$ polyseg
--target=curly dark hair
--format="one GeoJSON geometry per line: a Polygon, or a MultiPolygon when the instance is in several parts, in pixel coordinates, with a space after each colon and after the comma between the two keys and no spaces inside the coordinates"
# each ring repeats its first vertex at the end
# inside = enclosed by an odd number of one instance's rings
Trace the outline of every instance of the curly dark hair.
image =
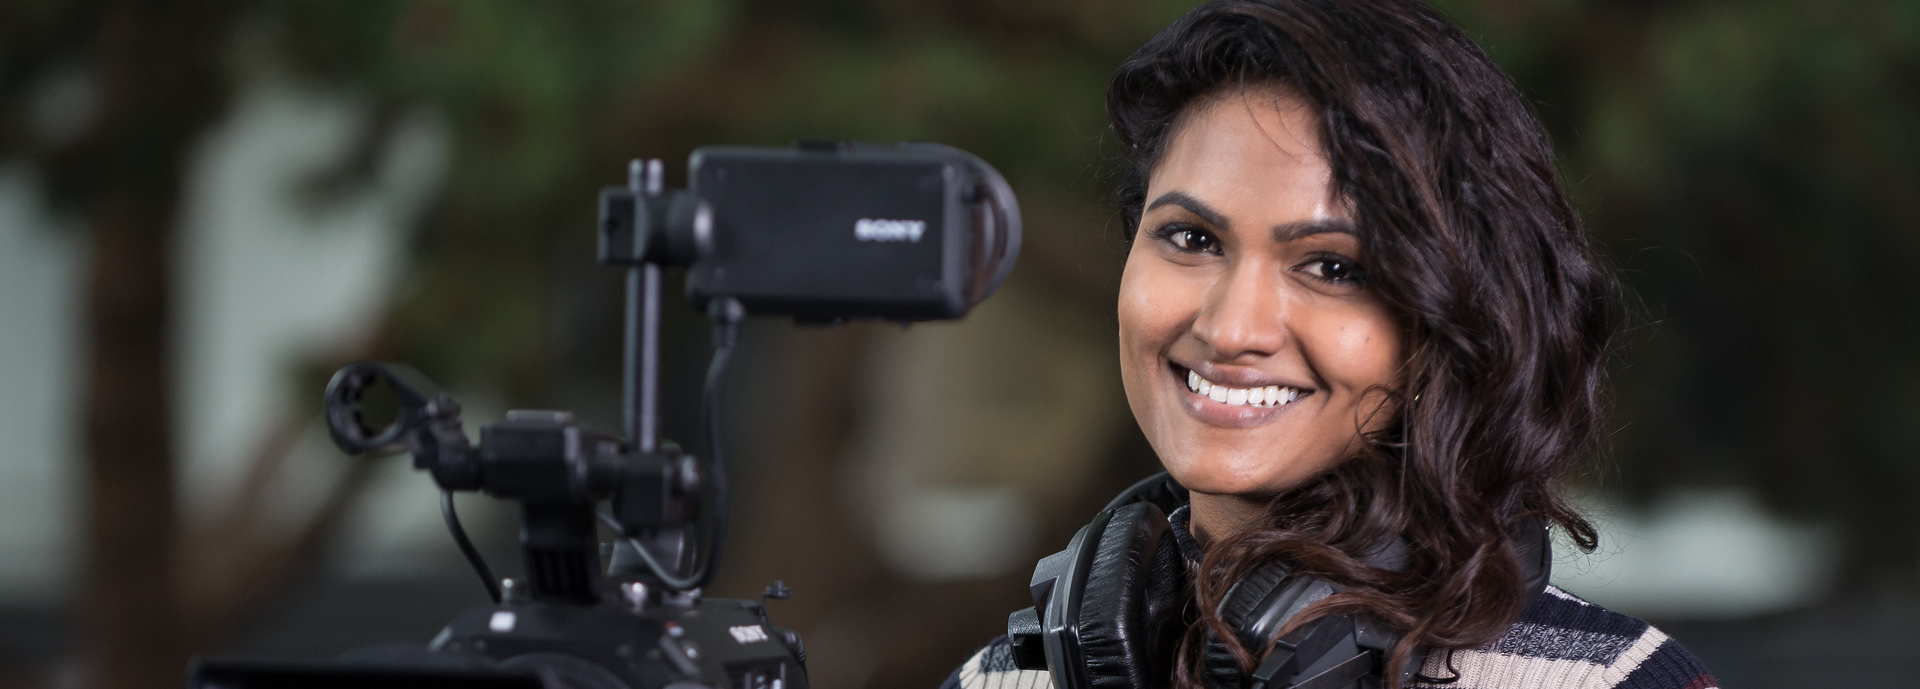
{"type": "Polygon", "coordinates": [[[1211,547],[1193,584],[1195,619],[1183,637],[1172,681],[1181,688],[1202,686],[1206,630],[1212,629],[1248,668],[1265,649],[1244,649],[1212,611],[1228,586],[1255,567],[1279,559],[1345,587],[1295,621],[1335,614],[1368,615],[1407,633],[1387,665],[1400,668],[1417,648],[1457,649],[1497,639],[1522,613],[1525,575],[1514,546],[1520,524],[1539,519],[1555,524],[1586,550],[1595,547],[1595,530],[1559,496],[1560,485],[1597,439],[1605,409],[1604,366],[1617,328],[1618,287],[1612,271],[1590,248],[1578,217],[1561,190],[1548,137],[1508,78],[1475,43],[1435,11],[1413,0],[1233,0],[1204,4],[1162,31],[1119,67],[1108,90],[1107,111],[1130,166],[1118,192],[1129,240],[1137,230],[1149,176],[1182,114],[1234,89],[1267,88],[1314,108],[1337,192],[1349,205],[1369,257],[1374,288],[1404,326],[1409,353],[1386,430],[1369,434],[1365,450],[1321,477],[1273,498],[1262,524],[1211,547]],[[1375,570],[1354,558],[1398,537],[1411,544],[1410,562],[1400,571],[1375,570]]]}

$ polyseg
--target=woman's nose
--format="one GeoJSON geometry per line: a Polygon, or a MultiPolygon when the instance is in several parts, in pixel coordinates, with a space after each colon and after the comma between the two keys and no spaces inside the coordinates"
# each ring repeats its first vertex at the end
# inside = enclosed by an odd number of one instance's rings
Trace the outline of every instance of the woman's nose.
{"type": "Polygon", "coordinates": [[[1199,313],[1192,325],[1192,334],[1211,349],[1213,358],[1222,361],[1271,355],[1279,351],[1286,339],[1285,302],[1278,276],[1261,266],[1237,265],[1229,268],[1208,289],[1199,313]]]}

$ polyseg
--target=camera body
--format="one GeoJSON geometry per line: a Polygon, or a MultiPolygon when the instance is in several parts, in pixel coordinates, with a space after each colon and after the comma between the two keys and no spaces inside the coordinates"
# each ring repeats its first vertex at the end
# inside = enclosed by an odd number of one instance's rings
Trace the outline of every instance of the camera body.
{"type": "Polygon", "coordinates": [[[692,154],[688,190],[666,190],[659,161],[634,161],[627,185],[600,192],[599,259],[627,270],[626,354],[621,435],[594,431],[563,411],[517,410],[481,427],[477,446],[464,433],[458,404],[427,377],[404,364],[361,362],[337,370],[326,391],[325,417],[334,443],[349,454],[404,451],[442,488],[442,509],[453,538],[476,569],[494,602],[463,613],[427,644],[376,646],[326,661],[294,662],[237,657],[195,659],[188,682],[195,689],[321,689],[327,687],[538,687],[542,689],[808,689],[804,647],[798,635],[769,623],[765,599],[788,597],[779,581],[757,601],[704,598],[725,533],[726,476],[718,430],[718,391],[737,339],[738,325],[750,312],[829,322],[860,318],[912,321],[961,317],[1005,280],[1019,249],[1018,205],[1002,176],[970,153],[928,142],[887,145],[811,143],[785,149],[706,147],[692,154]],[[702,462],[657,437],[661,268],[687,266],[689,300],[714,320],[716,338],[704,403],[709,456],[702,462]],[[523,580],[497,580],[459,524],[451,495],[472,490],[521,504],[523,580]],[[363,417],[365,394],[383,386],[398,400],[396,419],[376,429],[363,417]],[[615,533],[610,562],[602,566],[601,525],[615,533]]]}
{"type": "Polygon", "coordinates": [[[808,689],[798,635],[766,623],[763,609],[754,601],[707,599],[685,604],[668,600],[648,607],[615,600],[593,606],[510,599],[499,605],[468,610],[450,623],[427,646],[394,644],[359,650],[333,660],[301,662],[233,657],[198,659],[189,686],[229,689],[277,689],[335,687],[363,689],[418,689],[424,687],[494,687],[520,689],[702,689],[713,686],[740,689],[808,689]]]}

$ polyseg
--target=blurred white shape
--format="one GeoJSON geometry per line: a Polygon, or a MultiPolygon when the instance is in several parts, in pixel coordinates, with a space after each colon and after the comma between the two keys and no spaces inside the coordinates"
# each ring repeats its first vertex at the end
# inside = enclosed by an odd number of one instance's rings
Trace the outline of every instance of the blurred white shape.
{"type": "MultiPolygon", "coordinates": [[[[351,350],[369,337],[397,286],[406,235],[436,195],[446,168],[448,136],[439,118],[418,111],[402,118],[379,147],[370,184],[322,205],[303,203],[298,195],[305,177],[340,160],[369,123],[366,107],[348,97],[268,78],[243,89],[227,119],[212,129],[194,154],[183,198],[177,265],[178,484],[186,516],[204,515],[234,489],[267,430],[295,411],[288,402],[320,391],[291,389],[290,365],[300,356],[351,350]]],[[[81,300],[86,230],[49,218],[32,175],[19,166],[0,166],[0,600],[53,601],[66,594],[78,553],[79,387],[84,383],[81,300]]],[[[450,559],[434,486],[396,457],[387,461],[347,528],[344,568],[355,573],[415,569],[450,559]]],[[[318,425],[308,428],[269,503],[275,520],[295,523],[309,513],[344,465],[318,425]]],[[[88,106],[86,84],[67,76],[51,81],[35,105],[42,120],[78,118],[88,106]]],[[[489,504],[467,514],[470,526],[488,524],[489,504]]]]}
{"type": "Polygon", "coordinates": [[[1829,586],[1835,554],[1830,528],[1788,521],[1767,513],[1749,490],[1731,489],[1671,491],[1641,513],[1610,512],[1587,499],[1584,511],[1600,530],[1600,548],[1591,555],[1581,553],[1562,537],[1557,544],[1553,583],[1586,599],[1627,614],[1664,620],[1744,617],[1789,609],[1816,599],[1829,586]]]}
{"type": "MultiPolygon", "coordinates": [[[[319,390],[294,390],[291,365],[303,357],[353,350],[370,338],[396,286],[406,236],[436,193],[445,168],[447,134],[437,118],[417,114],[402,120],[380,147],[370,184],[320,205],[303,201],[302,188],[313,175],[339,163],[370,124],[366,105],[343,95],[267,78],[243,90],[230,117],[211,133],[199,151],[188,181],[180,253],[180,471],[178,481],[189,516],[220,504],[238,487],[262,434],[285,419],[296,396],[318,396],[319,390]]],[[[380,516],[351,522],[349,553],[366,542],[425,545],[438,534],[437,501],[430,486],[388,486],[420,477],[402,476],[406,462],[394,459],[401,471],[382,471],[362,508],[380,516]]],[[[316,506],[345,463],[315,427],[298,446],[271,498],[277,520],[297,523],[316,506]]]]}
{"type": "Polygon", "coordinates": [[[203,505],[232,489],[263,431],[279,421],[295,394],[318,394],[291,389],[290,364],[302,356],[350,349],[370,336],[393,288],[407,231],[433,194],[444,166],[445,134],[428,118],[415,118],[395,131],[369,188],[317,209],[301,203],[299,192],[309,177],[342,159],[368,124],[365,106],[341,96],[270,80],[244,90],[230,118],[213,131],[200,149],[187,186],[179,259],[180,295],[180,480],[185,506],[203,505]]]}
{"type": "Polygon", "coordinates": [[[73,566],[73,542],[79,531],[73,507],[78,424],[81,294],[79,269],[86,246],[84,229],[48,216],[36,181],[19,165],[0,166],[0,600],[51,600],[63,594],[73,566]]]}
{"type": "Polygon", "coordinates": [[[1033,536],[1034,517],[1028,501],[1012,490],[1002,488],[920,487],[900,499],[895,508],[878,523],[878,541],[888,563],[903,573],[927,581],[958,580],[991,577],[1027,564],[1024,560],[1033,536]]]}

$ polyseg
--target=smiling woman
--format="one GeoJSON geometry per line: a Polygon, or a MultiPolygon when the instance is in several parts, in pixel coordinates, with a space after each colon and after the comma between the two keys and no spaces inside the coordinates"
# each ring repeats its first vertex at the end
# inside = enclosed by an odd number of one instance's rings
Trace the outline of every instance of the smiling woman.
{"type": "Polygon", "coordinates": [[[1050,684],[1070,689],[1448,686],[1710,688],[1716,682],[1685,649],[1656,629],[1547,586],[1549,526],[1590,551],[1596,532],[1560,495],[1561,483],[1598,434],[1605,396],[1602,374],[1614,331],[1615,279],[1593,252],[1558,183],[1550,143],[1505,75],[1462,33],[1416,0],[1233,0],[1202,5],[1160,33],[1118,69],[1108,90],[1108,115],[1131,164],[1118,194],[1131,242],[1118,302],[1121,369],[1129,406],[1168,473],[1135,486],[1035,572],[1036,611],[1014,614],[1009,637],[986,647],[948,680],[959,689],[1050,684]]]}
{"type": "Polygon", "coordinates": [[[1223,92],[1188,108],[1152,178],[1140,228],[1123,273],[1119,303],[1123,380],[1133,412],[1172,478],[1193,492],[1192,525],[1201,542],[1237,531],[1262,511],[1268,498],[1317,475],[1361,448],[1359,429],[1377,430],[1393,417],[1392,396],[1404,356],[1402,325],[1368,284],[1360,238],[1337,195],[1312,110],[1275,84],[1223,92]]]}

